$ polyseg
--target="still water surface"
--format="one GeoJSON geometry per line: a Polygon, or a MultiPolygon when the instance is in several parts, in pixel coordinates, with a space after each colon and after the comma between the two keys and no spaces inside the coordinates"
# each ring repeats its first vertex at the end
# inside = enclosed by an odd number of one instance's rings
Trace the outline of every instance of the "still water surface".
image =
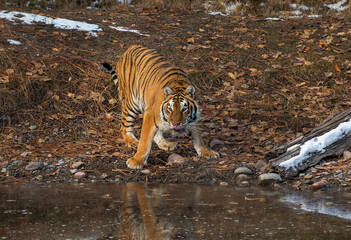
{"type": "Polygon", "coordinates": [[[86,184],[82,185],[68,184],[0,184],[0,239],[151,239],[155,240],[160,239],[351,239],[351,214],[350,199],[336,195],[330,196],[319,193],[304,194],[296,192],[275,191],[259,188],[237,188],[225,186],[177,185],[152,185],[133,183],[127,184],[86,184]]]}

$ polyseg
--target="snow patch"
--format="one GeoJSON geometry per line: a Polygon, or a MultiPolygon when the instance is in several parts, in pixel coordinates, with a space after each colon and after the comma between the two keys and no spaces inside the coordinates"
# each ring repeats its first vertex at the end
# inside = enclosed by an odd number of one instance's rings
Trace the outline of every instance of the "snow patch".
{"type": "Polygon", "coordinates": [[[15,45],[21,45],[21,42],[15,40],[9,39],[7,40],[10,44],[15,45]]]}
{"type": "Polygon", "coordinates": [[[270,21],[285,21],[283,19],[279,18],[265,18],[265,20],[270,21]]]}
{"type": "Polygon", "coordinates": [[[290,4],[290,7],[296,9],[298,9],[306,11],[312,11],[313,9],[312,7],[308,7],[302,4],[301,5],[297,4],[290,4]]]}
{"type": "Polygon", "coordinates": [[[295,209],[300,209],[304,211],[338,217],[344,219],[351,220],[351,213],[348,209],[342,208],[341,207],[343,205],[336,204],[327,204],[330,203],[330,199],[324,199],[322,198],[317,200],[315,199],[311,199],[311,197],[308,197],[302,196],[298,194],[289,194],[285,196],[284,197],[282,201],[292,205],[291,206],[295,209]],[[339,208],[338,205],[340,206],[339,208]]]}
{"type": "Polygon", "coordinates": [[[338,11],[338,12],[343,11],[349,7],[350,5],[343,6],[343,4],[344,4],[349,0],[342,0],[338,2],[333,4],[325,4],[325,6],[331,9],[338,11]]]}
{"type": "Polygon", "coordinates": [[[117,26],[119,27],[110,26],[109,27],[118,31],[129,32],[135,33],[143,36],[151,36],[147,34],[143,34],[138,30],[132,30],[125,27],[117,26]]]}
{"type": "Polygon", "coordinates": [[[214,12],[210,10],[207,10],[207,13],[211,15],[216,15],[227,16],[229,15],[219,12],[214,12]]]}
{"type": "MultiPolygon", "coordinates": [[[[294,169],[303,161],[312,155],[316,153],[325,153],[325,148],[342,138],[346,135],[351,132],[351,118],[349,121],[341,123],[334,129],[322,135],[311,139],[300,146],[300,151],[299,155],[293,157],[279,164],[279,166],[288,169],[292,168],[294,169]]],[[[292,147],[288,149],[292,150],[292,147]]],[[[295,147],[297,146],[292,146],[295,147]]]]}
{"type": "Polygon", "coordinates": [[[215,15],[228,16],[229,14],[237,12],[239,9],[243,4],[240,2],[233,2],[229,4],[223,3],[221,3],[224,9],[224,11],[222,12],[218,12],[209,10],[211,7],[213,3],[213,1],[208,1],[203,4],[204,8],[208,10],[206,12],[211,15],[215,15]]]}
{"type": "Polygon", "coordinates": [[[19,20],[26,24],[44,23],[45,24],[52,25],[59,29],[63,29],[83,31],[87,32],[90,36],[98,36],[96,32],[103,30],[99,26],[95,24],[91,24],[84,22],[77,21],[61,18],[54,18],[33,14],[20,12],[12,11],[14,12],[4,11],[0,11],[0,18],[17,23],[19,20]]]}

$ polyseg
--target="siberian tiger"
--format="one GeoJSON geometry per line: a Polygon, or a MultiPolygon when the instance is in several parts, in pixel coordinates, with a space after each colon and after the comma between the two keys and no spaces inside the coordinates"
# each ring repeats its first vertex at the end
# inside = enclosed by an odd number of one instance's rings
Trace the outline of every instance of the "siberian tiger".
{"type": "Polygon", "coordinates": [[[178,132],[188,131],[192,135],[194,147],[198,155],[207,158],[217,158],[220,154],[211,150],[205,145],[200,132],[195,123],[200,119],[200,112],[198,104],[194,99],[195,89],[190,83],[184,71],[179,68],[174,67],[156,50],[134,45],[129,48],[122,56],[117,64],[117,74],[113,67],[107,63],[103,63],[103,66],[111,73],[113,81],[118,87],[122,111],[122,122],[121,127],[123,138],[128,146],[137,145],[137,151],[135,155],[127,161],[127,166],[132,169],[141,169],[147,162],[153,140],[162,150],[173,150],[177,148],[176,143],[167,141],[163,136],[164,132],[171,130],[178,132]],[[133,133],[134,122],[140,113],[144,113],[140,141],[137,140],[133,133]]]}

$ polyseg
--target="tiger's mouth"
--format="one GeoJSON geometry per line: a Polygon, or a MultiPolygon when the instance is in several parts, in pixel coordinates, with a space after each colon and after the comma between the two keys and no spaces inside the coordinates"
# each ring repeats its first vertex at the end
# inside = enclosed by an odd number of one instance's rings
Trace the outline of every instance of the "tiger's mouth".
{"type": "Polygon", "coordinates": [[[185,131],[185,127],[184,126],[179,124],[174,124],[176,125],[171,124],[171,126],[172,130],[173,130],[177,132],[184,132],[185,131]]]}

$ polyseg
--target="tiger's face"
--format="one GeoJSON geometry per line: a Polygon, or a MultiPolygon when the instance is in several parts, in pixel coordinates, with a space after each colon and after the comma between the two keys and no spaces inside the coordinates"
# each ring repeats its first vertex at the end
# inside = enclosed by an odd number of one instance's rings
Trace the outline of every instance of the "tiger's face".
{"type": "Polygon", "coordinates": [[[192,85],[189,85],[185,91],[175,91],[168,87],[164,87],[165,99],[161,106],[161,111],[162,119],[169,124],[170,128],[175,131],[180,132],[184,131],[188,126],[197,122],[200,117],[200,113],[199,108],[196,102],[193,98],[194,97],[195,89],[192,85]]]}

